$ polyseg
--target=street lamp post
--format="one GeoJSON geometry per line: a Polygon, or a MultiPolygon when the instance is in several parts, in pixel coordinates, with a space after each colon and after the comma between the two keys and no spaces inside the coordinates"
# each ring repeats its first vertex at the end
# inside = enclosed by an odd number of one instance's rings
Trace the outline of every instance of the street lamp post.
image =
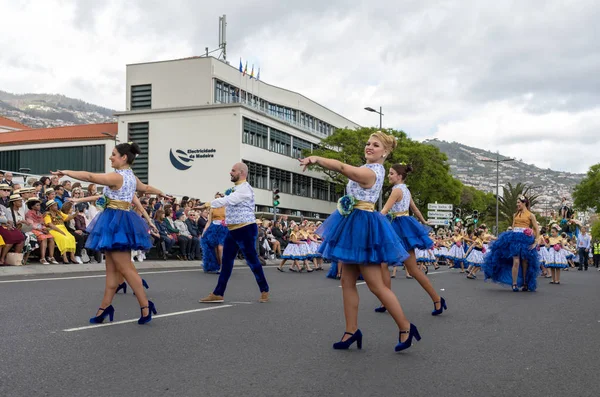
{"type": "Polygon", "coordinates": [[[479,161],[486,162],[496,162],[496,217],[495,221],[496,227],[496,235],[500,234],[499,233],[499,164],[502,162],[514,161],[514,159],[507,158],[500,160],[499,157],[499,152],[497,152],[496,159],[482,159],[479,161]]]}
{"type": "MultiPolygon", "coordinates": [[[[364,109],[370,112],[373,112],[379,114],[380,118],[379,128],[381,131],[382,127],[382,117],[383,115],[382,110],[382,106],[381,105],[379,111],[378,111],[373,108],[369,107],[365,107],[364,109]]],[[[383,192],[380,192],[379,201],[378,205],[379,207],[380,212],[383,206],[382,203],[383,192]]]]}
{"type": "Polygon", "coordinates": [[[119,144],[118,134],[116,134],[114,135],[108,132],[104,131],[102,131],[101,134],[111,138],[114,139],[115,145],[116,147],[117,145],[118,142],[119,144]]]}

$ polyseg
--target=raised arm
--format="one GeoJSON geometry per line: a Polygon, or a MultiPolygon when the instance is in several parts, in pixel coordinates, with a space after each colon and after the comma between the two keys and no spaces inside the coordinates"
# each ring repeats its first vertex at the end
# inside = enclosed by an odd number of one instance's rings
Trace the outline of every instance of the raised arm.
{"type": "Polygon", "coordinates": [[[252,192],[247,184],[235,189],[231,194],[221,198],[215,199],[210,203],[211,207],[215,208],[219,208],[227,206],[231,206],[236,205],[251,198],[252,196],[252,192]]]}
{"type": "Polygon", "coordinates": [[[420,222],[424,224],[427,224],[427,222],[424,218],[422,214],[414,202],[412,198],[411,197],[410,204],[410,208],[420,222]]]}
{"type": "Polygon", "coordinates": [[[150,185],[145,184],[141,182],[137,176],[136,177],[136,190],[144,194],[153,194],[161,196],[165,195],[162,191],[150,185]]]}
{"type": "Polygon", "coordinates": [[[381,211],[382,214],[385,215],[389,212],[395,203],[402,199],[403,195],[403,193],[401,189],[392,189],[392,192],[389,197],[384,207],[381,211]]]}
{"type": "Polygon", "coordinates": [[[376,176],[375,172],[368,168],[351,166],[334,159],[328,159],[317,156],[311,156],[303,159],[299,159],[300,165],[304,166],[303,171],[307,169],[310,164],[315,164],[332,171],[338,172],[358,183],[363,188],[367,189],[372,187],[376,181],[376,176]]]}
{"type": "Polygon", "coordinates": [[[98,200],[98,199],[103,196],[100,194],[97,195],[80,198],[69,198],[66,200],[74,203],[89,202],[94,202],[98,200]]]}
{"type": "Polygon", "coordinates": [[[116,173],[109,173],[101,174],[84,171],[58,170],[56,171],[51,171],[51,174],[60,177],[67,176],[75,179],[100,185],[108,186],[113,188],[122,184],[122,176],[116,173]]]}

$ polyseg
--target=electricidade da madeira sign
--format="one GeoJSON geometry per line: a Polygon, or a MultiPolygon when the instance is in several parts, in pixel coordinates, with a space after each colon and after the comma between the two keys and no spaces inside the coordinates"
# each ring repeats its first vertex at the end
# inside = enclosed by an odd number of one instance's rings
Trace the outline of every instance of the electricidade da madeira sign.
{"type": "Polygon", "coordinates": [[[186,170],[192,167],[193,163],[195,159],[213,158],[216,152],[216,149],[210,148],[203,148],[199,149],[170,149],[170,159],[171,163],[176,169],[181,170],[186,170]]]}

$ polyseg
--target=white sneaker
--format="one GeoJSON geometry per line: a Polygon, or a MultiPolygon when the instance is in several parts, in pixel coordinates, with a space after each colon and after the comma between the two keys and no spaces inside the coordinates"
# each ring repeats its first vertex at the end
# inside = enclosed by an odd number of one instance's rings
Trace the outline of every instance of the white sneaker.
{"type": "Polygon", "coordinates": [[[145,259],[143,254],[139,254],[137,257],[138,262],[143,262],[144,260],[145,259]]]}
{"type": "Polygon", "coordinates": [[[80,256],[76,256],[75,259],[75,261],[79,264],[83,264],[82,258],[80,256]]]}

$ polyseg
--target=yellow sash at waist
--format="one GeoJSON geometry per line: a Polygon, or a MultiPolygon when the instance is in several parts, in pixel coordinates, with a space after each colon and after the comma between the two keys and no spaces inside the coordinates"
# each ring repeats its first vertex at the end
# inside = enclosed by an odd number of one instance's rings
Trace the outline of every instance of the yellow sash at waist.
{"type": "Polygon", "coordinates": [[[404,216],[409,216],[409,211],[407,210],[408,211],[398,212],[392,212],[391,215],[394,218],[404,216]]]}
{"type": "Polygon", "coordinates": [[[354,209],[362,210],[364,211],[373,212],[375,208],[375,204],[370,202],[364,201],[357,201],[354,205],[354,209]]]}
{"type": "Polygon", "coordinates": [[[128,211],[132,209],[132,203],[126,201],[109,199],[107,197],[107,201],[106,208],[128,211]]]}

